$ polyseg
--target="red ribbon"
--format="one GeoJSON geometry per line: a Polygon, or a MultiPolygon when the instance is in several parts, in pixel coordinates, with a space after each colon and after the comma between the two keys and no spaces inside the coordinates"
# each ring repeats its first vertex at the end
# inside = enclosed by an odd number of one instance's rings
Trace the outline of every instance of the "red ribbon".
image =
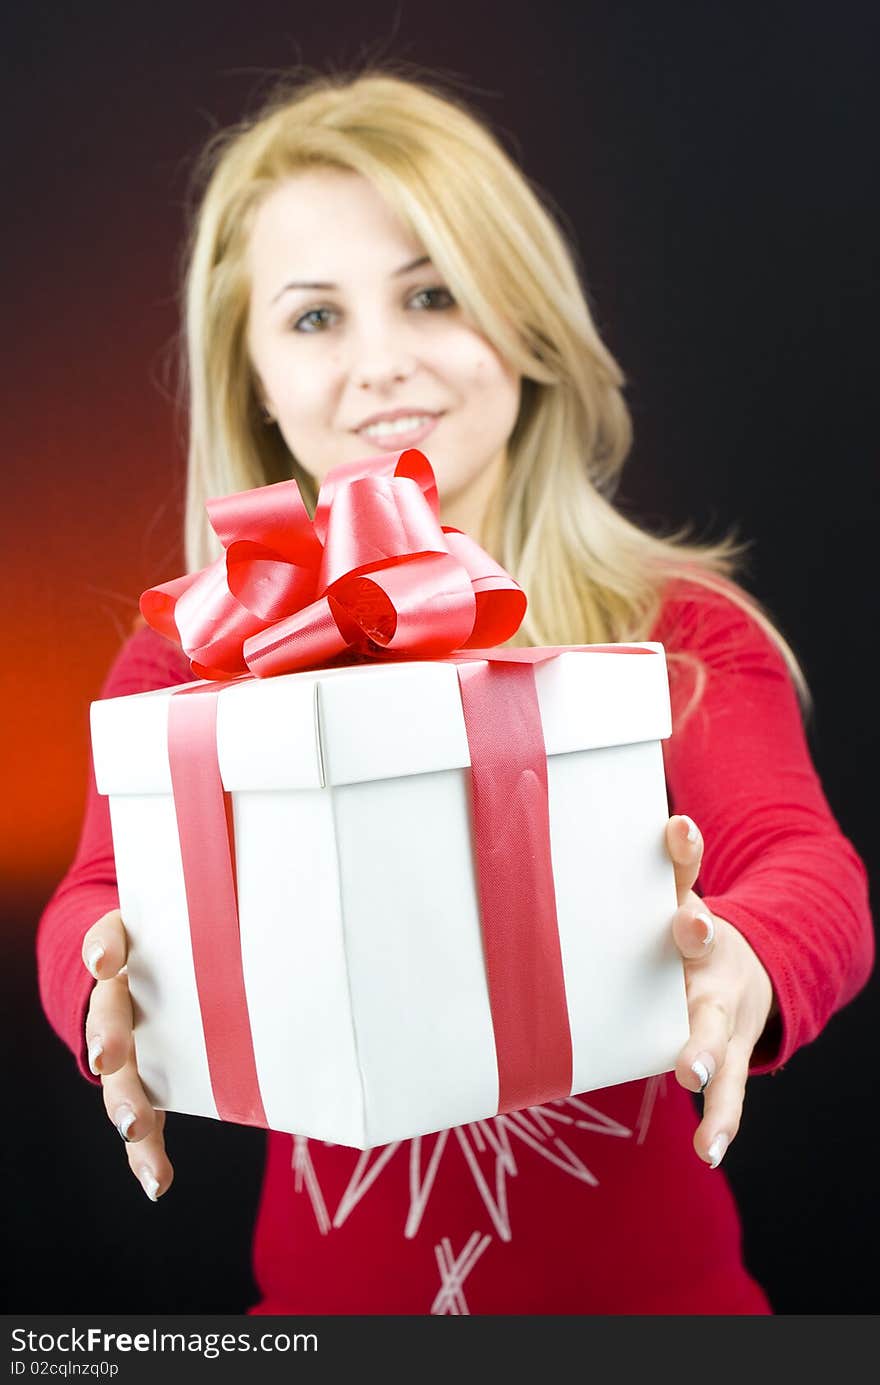
{"type": "Polygon", "coordinates": [[[439,503],[433,470],[422,452],[412,449],[334,467],[321,486],[314,521],[310,521],[295,481],[286,481],[206,502],[209,519],[226,553],[206,568],[143,592],[139,609],[150,626],[183,646],[195,676],[216,681],[250,671],[258,677],[324,666],[344,655],[345,664],[365,658],[440,658],[457,649],[498,646],[516,632],[526,611],[526,595],[514,579],[465,533],[439,523],[439,503]]]}
{"type": "Polygon", "coordinates": [[[243,975],[231,796],[223,788],[217,755],[216,732],[218,689],[211,683],[176,691],[169,703],[168,740],[173,793],[179,836],[195,973],[212,1090],[220,1119],[265,1127],[267,1122],[260,1093],[243,975]]]}
{"type": "MultiPolygon", "coordinates": [[[[144,592],[140,608],[150,624],[184,646],[195,672],[211,680],[235,678],[248,667],[255,676],[369,660],[432,659],[456,664],[471,760],[471,795],[479,907],[499,1081],[499,1114],[571,1094],[572,1054],[551,861],[546,755],[533,667],[568,650],[644,654],[652,651],[620,645],[500,649],[492,646],[516,632],[525,610],[525,595],[514,580],[462,532],[437,523],[436,483],[428,459],[414,449],[336,468],[321,487],[313,527],[292,481],[207,503],[211,521],[227,554],[205,570],[144,592]]],[[[243,976],[230,794],[223,789],[216,752],[216,681],[181,689],[169,702],[168,745],[198,989],[213,1094],[221,1119],[267,1126],[258,1080],[243,976]]]]}

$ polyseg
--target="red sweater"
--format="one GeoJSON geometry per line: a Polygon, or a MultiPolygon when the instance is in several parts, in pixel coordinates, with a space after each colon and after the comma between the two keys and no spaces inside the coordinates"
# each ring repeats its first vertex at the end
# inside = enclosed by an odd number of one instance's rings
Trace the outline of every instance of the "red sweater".
{"type": "MultiPolygon", "coordinates": [[[[742,1265],[739,1220],[723,1170],[709,1170],[691,1147],[698,1116],[692,1096],[671,1075],[634,1082],[364,1153],[272,1131],[254,1239],[254,1270],[263,1295],[254,1313],[725,1314],[769,1312],[767,1297],[742,1265]]],[[[694,689],[694,666],[670,661],[674,735],[663,746],[671,813],[688,812],[704,832],[705,854],[698,889],[711,909],[742,931],[771,976],[780,1012],[753,1054],[752,1075],[776,1070],[862,988],[874,961],[865,867],[833,818],[809,755],[795,694],[782,658],[758,625],[731,602],[690,583],[671,588],[651,637],[699,659],[707,677],[697,709],[683,716],[694,689]]],[[[75,859],[44,911],[36,938],[41,995],[48,1019],[90,1082],[83,1022],[93,981],[81,962],[81,938],[93,921],[118,904],[108,808],[90,778],[84,825],[75,859]]],[[[111,698],[192,679],[182,652],[146,627],[127,639],[100,693],[111,698]]]]}

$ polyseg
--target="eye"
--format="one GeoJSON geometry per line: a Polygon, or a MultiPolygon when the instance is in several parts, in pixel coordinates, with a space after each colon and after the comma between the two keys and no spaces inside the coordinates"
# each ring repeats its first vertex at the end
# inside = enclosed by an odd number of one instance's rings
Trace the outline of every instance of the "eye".
{"type": "Polygon", "coordinates": [[[326,323],[320,320],[322,315],[327,316],[332,314],[333,309],[323,308],[313,308],[294,320],[292,324],[294,330],[309,333],[320,331],[326,323]]]}
{"type": "Polygon", "coordinates": [[[422,306],[436,310],[444,309],[455,306],[455,301],[449,291],[445,287],[435,286],[417,292],[410,301],[414,302],[419,299],[431,299],[432,301],[423,304],[422,306]],[[433,301],[435,296],[439,297],[440,301],[433,301]]]}

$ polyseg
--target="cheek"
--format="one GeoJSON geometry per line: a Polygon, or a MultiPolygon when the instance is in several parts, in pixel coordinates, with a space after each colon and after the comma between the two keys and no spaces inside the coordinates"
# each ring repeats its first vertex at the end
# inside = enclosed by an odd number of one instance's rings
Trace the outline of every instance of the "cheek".
{"type": "Polygon", "coordinates": [[[518,378],[511,373],[496,354],[484,349],[474,361],[471,377],[471,392],[475,401],[483,412],[487,422],[493,420],[496,425],[511,426],[519,409],[520,391],[518,378]]]}
{"type": "Polygon", "coordinates": [[[493,349],[480,339],[472,340],[465,365],[464,376],[475,391],[496,394],[500,400],[502,396],[515,394],[518,388],[516,379],[493,349]]]}
{"type": "Polygon", "coordinates": [[[294,424],[299,418],[304,422],[311,421],[321,414],[332,388],[333,369],[331,362],[304,361],[298,360],[289,362],[276,374],[277,386],[277,396],[294,424]]]}

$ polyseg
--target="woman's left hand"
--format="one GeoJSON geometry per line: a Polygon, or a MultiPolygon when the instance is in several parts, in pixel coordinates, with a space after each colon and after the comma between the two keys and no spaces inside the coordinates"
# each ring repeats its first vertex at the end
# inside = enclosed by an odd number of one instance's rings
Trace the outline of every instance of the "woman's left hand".
{"type": "Polygon", "coordinates": [[[675,1073],[678,1082],[690,1091],[705,1091],[702,1119],[694,1135],[694,1149],[713,1168],[718,1166],[739,1128],[751,1054],[776,1006],[770,976],[745,938],[732,924],[709,911],[693,889],[702,864],[703,836],[689,817],[678,815],[670,818],[665,832],[675,873],[678,907],[672,921],[674,939],[683,957],[691,1036],[676,1062],[675,1073]]]}

